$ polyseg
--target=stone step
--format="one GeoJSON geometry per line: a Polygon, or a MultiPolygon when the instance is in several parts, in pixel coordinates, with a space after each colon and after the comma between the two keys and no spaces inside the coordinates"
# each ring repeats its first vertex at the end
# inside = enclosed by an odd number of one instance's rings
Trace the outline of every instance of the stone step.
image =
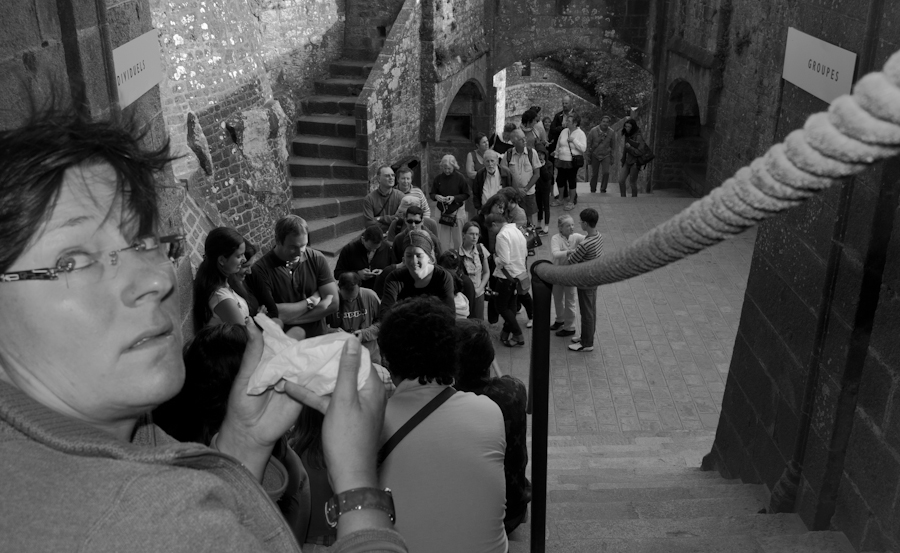
{"type": "Polygon", "coordinates": [[[639,467],[644,468],[663,468],[667,467],[678,468],[699,467],[705,452],[690,451],[679,454],[661,454],[636,457],[632,456],[624,457],[605,457],[598,455],[588,455],[548,456],[548,470],[565,469],[592,468],[600,469],[627,468],[639,467]]]}
{"type": "MultiPolygon", "coordinates": [[[[777,535],[796,534],[803,534],[808,531],[798,515],[792,513],[768,515],[761,514],[699,517],[687,519],[669,519],[663,518],[628,520],[583,521],[575,520],[563,520],[553,521],[549,524],[550,532],[548,539],[553,540],[577,538],[581,540],[620,540],[659,539],[668,538],[673,543],[677,543],[680,538],[694,538],[738,536],[769,537],[777,535]]],[[[603,548],[597,548],[593,551],[607,551],[603,548]]]]}
{"type": "Polygon", "coordinates": [[[785,535],[761,537],[756,540],[764,553],[855,553],[855,550],[844,533],[831,531],[819,531],[796,535],[785,535]]]}
{"type": "Polygon", "coordinates": [[[348,196],[353,197],[364,197],[368,192],[368,183],[364,180],[317,178],[291,178],[290,181],[293,197],[298,198],[342,197],[348,196]]]}
{"type": "Polygon", "coordinates": [[[756,514],[765,506],[754,497],[729,497],[725,498],[691,499],[664,501],[619,501],[599,504],[578,502],[558,503],[548,503],[547,519],[553,521],[564,520],[626,520],[662,518],[671,519],[687,519],[714,515],[723,517],[756,514]]]}
{"type": "Polygon", "coordinates": [[[707,430],[700,431],[689,431],[667,432],[663,435],[649,432],[602,432],[589,434],[569,435],[556,435],[548,437],[548,445],[555,446],[582,445],[644,445],[674,443],[684,442],[689,443],[704,442],[713,443],[716,434],[707,430]]]}
{"type": "Polygon", "coordinates": [[[324,243],[336,237],[350,233],[358,233],[362,231],[364,227],[364,217],[361,213],[357,214],[343,215],[337,217],[308,221],[310,245],[315,249],[319,249],[319,244],[324,243]]]}
{"type": "Polygon", "coordinates": [[[367,181],[367,167],[357,165],[353,161],[345,160],[323,159],[295,156],[290,156],[288,162],[290,176],[302,178],[343,179],[367,181]]]}
{"type": "Polygon", "coordinates": [[[329,257],[337,257],[341,249],[347,244],[359,237],[362,229],[354,230],[354,231],[339,235],[335,237],[317,244],[316,249],[322,253],[329,257]]]}
{"type": "Polygon", "coordinates": [[[337,159],[353,161],[355,159],[356,143],[354,139],[346,138],[327,137],[310,135],[299,135],[292,142],[292,153],[297,156],[330,159],[337,159]]]}
{"type": "Polygon", "coordinates": [[[652,501],[656,502],[701,499],[721,499],[728,498],[740,500],[749,498],[754,500],[762,508],[767,503],[768,493],[764,485],[741,484],[728,486],[693,486],[687,485],[650,488],[579,489],[565,490],[550,490],[547,495],[549,503],[592,503],[596,504],[612,502],[631,501],[652,501]]]}
{"type": "Polygon", "coordinates": [[[548,474],[548,486],[555,486],[559,489],[615,489],[672,487],[693,486],[717,486],[742,484],[740,479],[724,479],[714,472],[703,472],[698,469],[687,469],[682,472],[668,472],[664,473],[640,471],[636,472],[625,469],[610,469],[612,470],[564,471],[548,474]]]}
{"type": "Polygon", "coordinates": [[[356,135],[356,120],[353,116],[335,115],[305,115],[298,118],[297,123],[297,134],[302,135],[314,135],[355,139],[356,135]]]}
{"type": "MultiPolygon", "coordinates": [[[[575,536],[557,540],[548,540],[544,552],[549,553],[724,553],[762,553],[752,536],[736,535],[738,536],[720,536],[700,538],[687,537],[634,539],[579,539],[575,536]]],[[[509,553],[528,553],[530,549],[530,542],[510,541],[509,553]]]]}
{"type": "Polygon", "coordinates": [[[593,445],[572,445],[564,446],[548,444],[548,456],[552,457],[567,456],[584,456],[613,458],[618,457],[633,457],[637,458],[658,455],[675,455],[690,453],[692,457],[701,452],[708,452],[712,446],[712,441],[708,442],[685,442],[650,444],[593,445]]]}
{"type": "Polygon", "coordinates": [[[314,89],[316,94],[325,95],[333,95],[354,97],[359,96],[367,80],[361,77],[334,77],[314,82],[314,89]]]}
{"type": "Polygon", "coordinates": [[[374,64],[370,61],[366,61],[346,59],[342,59],[331,63],[329,66],[329,71],[331,76],[367,77],[371,70],[374,64]]]}
{"type": "Polygon", "coordinates": [[[303,112],[310,115],[332,115],[353,116],[358,96],[316,95],[305,98],[301,101],[303,112]]]}
{"type": "Polygon", "coordinates": [[[359,198],[311,198],[301,199],[295,198],[291,200],[291,212],[309,221],[325,218],[337,217],[343,215],[362,214],[364,198],[359,198]]]}

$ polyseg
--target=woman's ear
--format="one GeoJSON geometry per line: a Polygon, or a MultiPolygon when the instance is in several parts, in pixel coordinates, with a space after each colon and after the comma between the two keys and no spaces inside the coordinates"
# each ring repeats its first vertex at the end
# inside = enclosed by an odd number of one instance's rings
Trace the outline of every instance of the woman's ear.
{"type": "Polygon", "coordinates": [[[225,256],[221,256],[221,254],[217,259],[217,263],[219,267],[224,267],[225,264],[227,260],[225,256]]]}

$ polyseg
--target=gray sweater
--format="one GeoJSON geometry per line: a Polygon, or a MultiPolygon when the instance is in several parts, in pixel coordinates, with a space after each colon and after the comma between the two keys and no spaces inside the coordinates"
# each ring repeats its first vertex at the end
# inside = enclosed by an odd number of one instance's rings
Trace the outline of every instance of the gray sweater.
{"type": "MultiPolygon", "coordinates": [[[[265,490],[235,459],[198,444],[180,444],[149,423],[139,425],[131,442],[126,444],[97,429],[54,412],[5,382],[0,381],[0,506],[0,535],[4,536],[0,549],[24,553],[53,551],[130,552],[300,552],[300,548],[271,498],[279,496],[287,482],[283,467],[271,462],[265,476],[265,490]]],[[[390,529],[354,533],[337,542],[330,551],[345,553],[407,551],[400,536],[390,529]]]]}

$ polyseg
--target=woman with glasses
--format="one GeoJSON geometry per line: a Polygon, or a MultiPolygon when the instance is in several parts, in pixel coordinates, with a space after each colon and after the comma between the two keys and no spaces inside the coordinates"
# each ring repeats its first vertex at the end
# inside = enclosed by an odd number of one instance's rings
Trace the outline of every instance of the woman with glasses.
{"type": "MultiPolygon", "coordinates": [[[[161,229],[155,176],[170,162],[166,146],[154,152],[142,151],[137,138],[119,126],[64,113],[36,115],[24,128],[0,132],[0,329],[0,480],[3,484],[0,531],[5,549],[24,553],[69,550],[153,552],[159,551],[300,552],[299,545],[272,501],[279,499],[288,478],[283,467],[269,461],[275,444],[298,418],[301,400],[326,414],[323,429],[327,462],[336,493],[330,518],[338,523],[337,552],[365,541],[365,550],[406,551],[401,538],[392,529],[392,499],[379,488],[375,463],[386,389],[370,367],[360,368],[360,343],[351,337],[342,356],[336,391],[329,400],[291,383],[254,397],[243,392],[262,354],[262,336],[254,325],[247,325],[248,343],[223,420],[210,446],[177,443],[153,424],[149,412],[178,393],[185,379],[176,273],[181,238],[161,229]],[[357,389],[358,370],[371,371],[363,389],[357,389]]],[[[178,273],[188,275],[190,269],[182,264],[178,273]]]]}

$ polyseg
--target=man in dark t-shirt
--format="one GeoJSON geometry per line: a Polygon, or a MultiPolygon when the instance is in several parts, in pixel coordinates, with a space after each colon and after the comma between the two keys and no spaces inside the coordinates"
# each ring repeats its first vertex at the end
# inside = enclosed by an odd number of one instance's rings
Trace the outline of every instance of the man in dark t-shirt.
{"type": "Polygon", "coordinates": [[[247,284],[260,303],[266,307],[268,316],[281,318],[285,325],[285,331],[298,326],[304,330],[307,338],[325,334],[325,317],[337,311],[338,305],[338,289],[325,258],[321,253],[308,247],[308,227],[303,219],[295,215],[287,215],[275,224],[276,245],[253,266],[251,274],[247,278],[247,284]]]}

